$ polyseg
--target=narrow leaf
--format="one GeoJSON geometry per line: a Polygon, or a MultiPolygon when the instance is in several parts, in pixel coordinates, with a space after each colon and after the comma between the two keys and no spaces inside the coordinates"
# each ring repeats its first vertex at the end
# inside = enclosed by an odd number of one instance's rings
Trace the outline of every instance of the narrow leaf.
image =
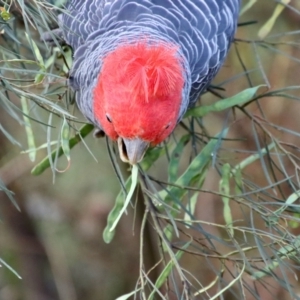
{"type": "Polygon", "coordinates": [[[33,52],[37,60],[41,66],[44,66],[44,61],[39,49],[33,39],[30,38],[27,32],[25,32],[25,35],[29,43],[32,47],[33,52]]]}
{"type": "MultiPolygon", "coordinates": [[[[158,289],[165,283],[171,272],[174,265],[174,261],[172,260],[171,259],[160,274],[155,283],[155,288],[157,289],[158,289]]],[[[175,257],[178,261],[181,258],[184,252],[185,251],[181,250],[175,254],[175,257]]],[[[152,300],[155,294],[155,289],[151,292],[151,293],[148,299],[148,300],[152,300]]],[[[182,249],[185,249],[190,245],[190,243],[186,243],[182,249]]]]}
{"type": "MultiPolygon", "coordinates": [[[[116,199],[114,206],[110,212],[107,219],[107,223],[106,227],[103,232],[103,239],[106,243],[110,243],[112,241],[115,234],[115,230],[111,230],[112,225],[116,217],[122,208],[124,204],[124,196],[123,191],[120,191],[116,199]]],[[[146,155],[142,162],[140,164],[144,171],[147,171],[160,156],[165,152],[164,148],[155,147],[147,151],[146,155]]],[[[131,175],[127,180],[125,184],[126,191],[127,189],[128,191],[131,185],[131,175]]]]}
{"type": "Polygon", "coordinates": [[[70,128],[68,123],[66,119],[64,117],[63,124],[61,130],[61,145],[63,152],[66,157],[68,161],[69,163],[70,161],[70,146],[69,142],[70,128]]]}
{"type": "Polygon", "coordinates": [[[29,112],[27,100],[24,96],[21,96],[20,100],[23,113],[23,118],[25,127],[25,131],[27,136],[28,149],[30,150],[29,154],[28,154],[31,161],[34,162],[36,158],[36,152],[35,150],[36,148],[34,136],[30,120],[27,116],[29,115],[29,112]]]}
{"type": "MultiPolygon", "coordinates": [[[[69,148],[71,149],[81,141],[81,139],[85,138],[94,128],[94,126],[90,124],[85,124],[74,137],[69,140],[69,148]]],[[[50,162],[49,157],[45,157],[41,162],[32,169],[31,174],[35,175],[39,175],[45,171],[46,169],[50,167],[50,162]]],[[[52,151],[51,156],[52,161],[57,157],[55,156],[59,157],[64,154],[62,147],[61,147],[57,150],[52,151]]]]}
{"type": "Polygon", "coordinates": [[[211,139],[198,155],[195,157],[186,170],[175,182],[176,186],[170,187],[168,191],[162,190],[159,194],[160,198],[165,201],[172,201],[172,199],[181,199],[187,193],[187,189],[183,188],[186,186],[190,186],[197,182],[201,176],[204,171],[208,169],[209,166],[212,159],[212,155],[216,147],[219,143],[219,138],[227,135],[228,129],[225,129],[213,139],[211,139]]]}
{"type": "Polygon", "coordinates": [[[230,175],[231,169],[230,165],[227,163],[222,166],[222,179],[221,179],[219,184],[220,192],[223,194],[222,199],[224,207],[223,208],[223,216],[226,224],[229,229],[231,236],[234,236],[234,232],[232,222],[233,224],[233,220],[231,212],[229,194],[230,196],[230,175]]]}
{"type": "Polygon", "coordinates": [[[184,218],[186,225],[187,229],[188,228],[190,227],[188,226],[192,224],[191,220],[191,216],[193,216],[195,211],[196,206],[198,199],[199,192],[196,192],[190,199],[188,204],[186,208],[187,212],[185,213],[184,218]]]}
{"type": "Polygon", "coordinates": [[[35,40],[31,39],[27,33],[26,31],[25,34],[28,41],[31,46],[35,56],[39,64],[41,69],[39,73],[35,76],[35,81],[33,81],[37,84],[43,81],[45,74],[44,74],[46,70],[43,58],[38,47],[34,41],[35,40]]]}
{"type": "Polygon", "coordinates": [[[202,117],[206,115],[211,112],[219,112],[233,107],[237,105],[242,105],[250,101],[254,97],[257,92],[259,88],[263,87],[265,85],[260,85],[258,86],[246,89],[232,97],[221,100],[218,101],[211,105],[203,106],[196,107],[189,110],[187,112],[184,117],[186,117],[185,118],[190,116],[197,117],[202,117]]]}
{"type": "Polygon", "coordinates": [[[22,277],[8,264],[2,259],[0,257],[0,264],[4,265],[6,267],[14,274],[20,279],[22,279],[22,277]]]}
{"type": "Polygon", "coordinates": [[[0,177],[0,191],[3,191],[7,196],[11,202],[16,208],[19,211],[21,211],[19,206],[16,201],[14,197],[14,193],[8,189],[6,187],[4,183],[1,179],[0,177]]]}
{"type": "Polygon", "coordinates": [[[271,275],[272,271],[276,269],[279,265],[283,259],[291,258],[296,257],[299,255],[300,245],[300,238],[298,237],[297,237],[294,244],[292,245],[285,245],[285,246],[278,249],[276,254],[277,258],[273,259],[272,259],[271,263],[267,264],[261,271],[254,272],[251,276],[255,279],[260,279],[266,276],[267,276],[271,275]]]}
{"type": "Polygon", "coordinates": [[[175,182],[178,176],[178,173],[179,163],[183,149],[190,139],[190,135],[188,134],[189,135],[184,135],[180,140],[173,151],[171,155],[170,162],[168,168],[168,173],[169,177],[168,181],[171,182],[175,182]]]}
{"type": "Polygon", "coordinates": [[[286,5],[291,1],[289,0],[281,0],[276,6],[276,7],[272,15],[268,20],[261,28],[258,33],[259,38],[262,39],[263,39],[269,34],[273,27],[276,22],[277,19],[282,12],[285,8],[285,4],[286,5]]]}
{"type": "Polygon", "coordinates": [[[123,206],[116,217],[114,221],[113,219],[113,223],[110,229],[109,230],[110,232],[113,231],[116,227],[120,219],[127,208],[127,207],[130,202],[134,192],[137,185],[138,177],[138,167],[137,165],[133,165],[132,167],[131,182],[131,186],[126,198],[123,206]]]}
{"type": "Polygon", "coordinates": [[[240,16],[242,15],[250,9],[251,9],[251,7],[258,1],[256,0],[249,0],[244,6],[241,10],[240,12],[240,16]]]}
{"type": "Polygon", "coordinates": [[[139,289],[136,290],[131,292],[127,294],[121,296],[116,299],[117,300],[126,300],[130,298],[130,297],[134,295],[141,290],[139,289]]]}
{"type": "Polygon", "coordinates": [[[255,161],[261,158],[262,156],[266,154],[275,147],[275,143],[273,142],[266,147],[265,148],[259,149],[259,152],[248,157],[242,161],[232,169],[232,174],[234,174],[237,172],[242,170],[247,166],[251,164],[255,161]]]}

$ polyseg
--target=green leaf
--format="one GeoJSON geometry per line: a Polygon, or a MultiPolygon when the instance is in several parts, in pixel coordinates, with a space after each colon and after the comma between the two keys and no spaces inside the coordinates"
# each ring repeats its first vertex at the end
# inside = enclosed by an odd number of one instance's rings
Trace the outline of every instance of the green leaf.
{"type": "Polygon", "coordinates": [[[257,1],[258,0],[249,0],[241,10],[240,12],[240,16],[242,15],[252,7],[257,1]]]}
{"type": "Polygon", "coordinates": [[[130,298],[130,297],[134,295],[141,290],[139,289],[136,290],[131,292],[127,294],[121,296],[116,299],[117,300],[126,300],[130,298]]]}
{"type": "MultiPolygon", "coordinates": [[[[243,181],[242,170],[240,168],[236,168],[238,169],[235,169],[235,173],[233,175],[235,183],[235,191],[236,195],[238,195],[242,194],[243,190],[242,192],[243,181]]],[[[232,171],[231,174],[232,176],[232,171]]]]}
{"type": "MultiPolygon", "coordinates": [[[[118,213],[118,214],[116,214],[115,219],[109,220],[108,219],[108,223],[111,222],[112,222],[112,224],[109,230],[111,233],[115,229],[120,219],[127,208],[128,205],[132,197],[134,192],[137,185],[138,177],[138,167],[137,165],[133,165],[132,168],[131,181],[131,185],[128,193],[126,197],[125,201],[120,210],[118,213]]],[[[113,215],[109,216],[112,218],[115,216],[113,215]]],[[[117,213],[117,211],[115,211],[116,213],[117,213]]]]}
{"type": "MultiPolygon", "coordinates": [[[[199,192],[197,192],[189,199],[189,203],[188,203],[186,208],[187,212],[185,213],[184,218],[186,225],[187,228],[189,228],[189,225],[192,225],[192,222],[189,222],[192,220],[191,216],[194,216],[196,205],[198,201],[198,198],[199,192]]],[[[204,177],[203,175],[203,182],[204,182],[205,175],[204,177]]],[[[203,183],[200,185],[201,187],[203,183]]],[[[205,173],[206,175],[206,172],[205,173]]]]}
{"type": "MultiPolygon", "coordinates": [[[[90,124],[85,124],[74,137],[69,140],[69,148],[71,149],[76,145],[91,132],[94,128],[94,126],[90,124]]],[[[31,174],[35,175],[39,175],[45,171],[46,169],[50,167],[50,162],[49,157],[45,157],[41,162],[32,169],[31,174]]],[[[54,150],[51,154],[51,161],[52,161],[57,157],[55,156],[59,157],[64,154],[64,152],[62,146],[57,150],[54,150]]]]}
{"type": "MultiPolygon", "coordinates": [[[[115,230],[111,229],[114,222],[121,210],[124,205],[124,196],[123,191],[120,191],[115,201],[114,207],[112,209],[108,215],[107,220],[107,224],[103,232],[103,239],[106,243],[110,243],[112,240],[115,234],[115,230]]],[[[125,188],[127,192],[129,189],[132,184],[131,179],[131,175],[127,180],[125,184],[125,188]]]]}
{"type": "Polygon", "coordinates": [[[22,279],[22,277],[8,264],[2,259],[0,257],[0,267],[1,265],[1,264],[8,268],[8,269],[20,279],[22,279]]]}
{"type": "Polygon", "coordinates": [[[8,189],[6,187],[4,183],[1,179],[0,177],[0,191],[3,191],[7,196],[11,202],[16,208],[19,211],[21,211],[19,206],[16,201],[14,197],[14,193],[8,189]]]}
{"type": "Polygon", "coordinates": [[[141,162],[140,165],[144,171],[147,171],[155,162],[155,161],[165,153],[165,149],[162,147],[156,147],[154,148],[148,149],[144,158],[141,162]]]}
{"type": "Polygon", "coordinates": [[[294,241],[296,242],[292,245],[285,245],[285,246],[278,249],[276,254],[277,258],[273,259],[271,263],[267,264],[261,271],[254,272],[252,275],[253,278],[257,280],[262,278],[266,276],[272,275],[272,271],[276,269],[279,265],[283,259],[287,259],[296,257],[299,255],[300,247],[300,238],[298,235],[294,241]]]}
{"type": "Polygon", "coordinates": [[[63,123],[61,130],[61,145],[63,152],[66,157],[68,161],[69,163],[70,161],[70,147],[69,143],[70,127],[66,119],[67,118],[64,118],[63,123]]]}
{"type": "Polygon", "coordinates": [[[36,149],[34,136],[30,120],[27,116],[29,115],[29,112],[27,100],[24,96],[20,96],[22,97],[20,98],[23,114],[23,118],[25,127],[25,131],[27,136],[28,149],[30,150],[29,155],[30,160],[33,162],[34,162],[36,157],[36,153],[35,149],[36,149]]]}
{"type": "Polygon", "coordinates": [[[215,138],[211,139],[198,155],[195,157],[186,170],[175,182],[176,186],[173,186],[168,189],[168,191],[164,190],[159,193],[159,197],[164,201],[172,201],[172,199],[182,199],[188,190],[183,187],[194,185],[192,184],[197,183],[201,176],[208,168],[212,159],[212,155],[215,149],[219,143],[219,139],[227,135],[228,129],[224,129],[220,134],[218,134],[215,138]]]}
{"type": "MultiPolygon", "coordinates": [[[[172,260],[170,260],[160,274],[155,283],[155,288],[157,289],[153,289],[153,290],[149,296],[148,300],[152,300],[157,290],[165,283],[169,276],[171,272],[174,265],[174,261],[172,260]]],[[[179,250],[175,255],[176,259],[179,260],[182,256],[184,252],[183,250],[179,250]]],[[[189,242],[182,247],[182,249],[186,249],[190,244],[189,242]]]]}
{"type": "Polygon", "coordinates": [[[219,184],[219,188],[221,193],[223,194],[222,199],[224,207],[223,208],[223,214],[225,222],[229,230],[232,237],[234,236],[234,232],[232,224],[233,222],[232,213],[231,215],[230,200],[229,196],[230,194],[230,185],[231,169],[230,164],[227,163],[222,166],[222,177],[219,184]]]}
{"type": "Polygon", "coordinates": [[[18,44],[21,44],[19,40],[16,37],[14,29],[13,31],[6,23],[6,26],[2,26],[0,27],[0,31],[4,32],[4,34],[5,34],[15,42],[18,44]]]}
{"type": "MultiPolygon", "coordinates": [[[[212,155],[215,151],[219,143],[220,138],[227,135],[228,129],[225,129],[213,139],[212,138],[209,142],[196,157],[195,157],[186,170],[176,181],[175,184],[177,186],[171,186],[169,189],[158,192],[158,197],[161,201],[173,203],[175,209],[176,201],[181,201],[186,194],[188,193],[188,189],[186,189],[186,186],[191,186],[196,184],[199,189],[201,188],[204,182],[207,171],[208,170],[213,156],[212,155]]],[[[195,209],[197,199],[198,192],[193,197],[190,204],[191,205],[190,210],[195,209]]],[[[187,219],[186,225],[190,224],[191,216],[187,212],[184,217],[186,221],[187,219]]],[[[168,236],[171,240],[173,228],[169,226],[164,229],[168,230],[168,236]]],[[[172,214],[174,217],[177,213],[177,210],[173,209],[172,214]]],[[[192,211],[189,212],[192,213],[192,211]]]]}
{"type": "Polygon", "coordinates": [[[242,105],[252,100],[259,88],[263,87],[265,85],[260,85],[258,86],[246,89],[232,97],[221,100],[218,101],[211,105],[195,107],[187,111],[184,117],[185,118],[190,116],[197,117],[202,117],[212,112],[219,112],[233,107],[237,105],[242,105]]]}
{"type": "Polygon", "coordinates": [[[22,147],[22,145],[8,132],[7,132],[1,124],[0,122],[0,130],[11,143],[18,146],[18,147],[22,147]]]}
{"type": "MultiPolygon", "coordinates": [[[[107,219],[107,223],[106,227],[103,232],[103,239],[106,243],[110,243],[112,240],[115,234],[115,230],[111,229],[113,223],[120,211],[124,205],[124,196],[123,191],[120,191],[116,199],[114,206],[110,212],[107,219]]],[[[165,152],[164,148],[161,148],[157,147],[148,150],[145,157],[141,163],[140,164],[144,171],[147,171],[160,156],[165,152]]],[[[125,184],[125,189],[128,191],[131,185],[131,175],[127,180],[125,184]]]]}
{"type": "Polygon", "coordinates": [[[34,40],[30,38],[27,32],[25,32],[25,35],[29,43],[32,47],[32,49],[36,58],[40,65],[40,66],[44,66],[44,61],[42,56],[38,47],[34,41],[34,40]]]}
{"type": "Polygon", "coordinates": [[[288,221],[290,222],[288,222],[290,227],[294,229],[299,228],[300,224],[300,215],[299,213],[294,213],[293,216],[294,219],[288,221]],[[298,220],[295,220],[296,219],[298,220]]]}
{"type": "Polygon", "coordinates": [[[281,207],[275,211],[274,212],[275,215],[278,216],[282,213],[283,213],[286,208],[300,198],[300,190],[299,190],[295,192],[290,195],[285,202],[286,203],[281,206],[283,207],[281,207]]]}
{"type": "Polygon", "coordinates": [[[177,175],[179,166],[179,162],[181,157],[182,151],[183,153],[184,148],[189,141],[191,136],[188,134],[189,135],[184,135],[180,140],[173,151],[170,158],[170,162],[168,168],[168,173],[169,177],[168,181],[171,182],[175,182],[178,176],[177,175]]]}
{"type": "Polygon", "coordinates": [[[34,81],[36,84],[41,83],[45,76],[46,69],[43,58],[38,47],[34,41],[35,40],[31,39],[27,33],[26,31],[25,33],[26,37],[28,41],[31,46],[36,59],[37,59],[38,62],[41,69],[39,73],[35,76],[35,81],[34,81]]]}
{"type": "Polygon", "coordinates": [[[260,159],[271,150],[276,146],[275,142],[273,142],[264,148],[258,150],[258,153],[252,155],[248,157],[235,166],[232,170],[232,174],[234,174],[237,172],[239,172],[249,165],[256,161],[256,160],[260,159]]]}
{"type": "Polygon", "coordinates": [[[73,53],[70,47],[64,47],[64,54],[63,54],[65,58],[65,64],[63,65],[63,69],[64,73],[68,73],[70,68],[72,64],[73,58],[73,53]]]}
{"type": "Polygon", "coordinates": [[[271,17],[267,21],[261,28],[258,33],[258,35],[260,39],[264,39],[270,32],[274,26],[276,22],[276,21],[286,6],[290,1],[291,0],[279,0],[279,3],[277,4],[275,9],[271,17]]]}
{"type": "Polygon", "coordinates": [[[234,276],[234,279],[227,284],[226,284],[224,288],[218,290],[218,291],[215,295],[210,297],[209,299],[212,300],[218,299],[222,297],[225,293],[228,290],[238,282],[241,281],[242,276],[243,276],[246,265],[244,261],[242,269],[234,276]]]}
{"type": "Polygon", "coordinates": [[[20,152],[21,154],[30,153],[30,152],[35,151],[41,150],[47,148],[49,145],[50,143],[50,146],[53,146],[57,144],[59,142],[55,141],[53,141],[49,143],[45,143],[36,148],[32,149],[28,149],[20,152]]]}

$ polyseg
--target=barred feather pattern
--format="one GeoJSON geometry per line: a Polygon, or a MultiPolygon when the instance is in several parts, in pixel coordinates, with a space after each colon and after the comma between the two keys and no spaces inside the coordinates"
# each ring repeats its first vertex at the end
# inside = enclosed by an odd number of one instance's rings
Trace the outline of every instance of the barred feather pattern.
{"type": "Polygon", "coordinates": [[[238,14],[240,7],[240,0],[70,0],[66,6],[66,11],[60,19],[60,28],[62,29],[65,41],[74,49],[74,61],[70,74],[69,83],[73,89],[77,91],[76,96],[77,103],[82,112],[92,123],[97,124],[101,129],[101,125],[95,119],[93,109],[93,91],[100,73],[103,59],[107,54],[115,49],[120,45],[126,43],[135,43],[142,39],[146,39],[148,44],[178,45],[178,54],[183,65],[185,83],[182,96],[182,101],[177,122],[181,119],[187,108],[193,106],[200,94],[209,84],[216,74],[223,63],[236,30],[238,14]]]}

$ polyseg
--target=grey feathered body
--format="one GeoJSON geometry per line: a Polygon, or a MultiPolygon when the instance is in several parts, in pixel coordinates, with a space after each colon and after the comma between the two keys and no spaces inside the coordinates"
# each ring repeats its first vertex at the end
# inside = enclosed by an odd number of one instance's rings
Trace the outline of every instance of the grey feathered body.
{"type": "Polygon", "coordinates": [[[193,105],[201,93],[208,85],[214,77],[221,66],[225,58],[235,33],[240,5],[240,0],[70,0],[66,7],[66,13],[60,18],[60,26],[63,31],[64,39],[74,49],[74,62],[70,74],[70,84],[77,92],[77,102],[80,109],[89,120],[101,127],[94,118],[93,107],[93,91],[100,73],[103,57],[122,43],[135,43],[142,37],[147,37],[147,41],[154,44],[158,42],[175,44],[179,46],[178,54],[183,60],[185,82],[180,113],[178,117],[178,122],[187,108],[193,105]]]}

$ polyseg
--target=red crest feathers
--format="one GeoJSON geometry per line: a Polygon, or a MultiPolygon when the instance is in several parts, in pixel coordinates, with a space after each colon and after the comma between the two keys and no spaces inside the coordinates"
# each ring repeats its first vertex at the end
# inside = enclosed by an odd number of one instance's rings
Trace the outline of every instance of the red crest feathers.
{"type": "Polygon", "coordinates": [[[171,47],[167,47],[163,44],[153,45],[149,45],[145,42],[141,42],[135,45],[122,45],[104,59],[104,65],[106,76],[110,77],[109,72],[113,78],[116,84],[121,84],[132,92],[132,98],[136,100],[144,99],[147,103],[151,99],[156,99],[164,95],[168,95],[182,77],[182,70],[181,66],[178,62],[177,48],[173,46],[171,47]]]}
{"type": "Polygon", "coordinates": [[[130,139],[138,137],[153,144],[159,143],[167,137],[173,130],[176,125],[181,102],[184,82],[182,62],[176,46],[161,43],[154,45],[150,44],[146,41],[133,44],[125,44],[120,46],[110,53],[104,58],[101,72],[94,90],[94,113],[106,134],[115,139],[119,136],[130,139]]]}

